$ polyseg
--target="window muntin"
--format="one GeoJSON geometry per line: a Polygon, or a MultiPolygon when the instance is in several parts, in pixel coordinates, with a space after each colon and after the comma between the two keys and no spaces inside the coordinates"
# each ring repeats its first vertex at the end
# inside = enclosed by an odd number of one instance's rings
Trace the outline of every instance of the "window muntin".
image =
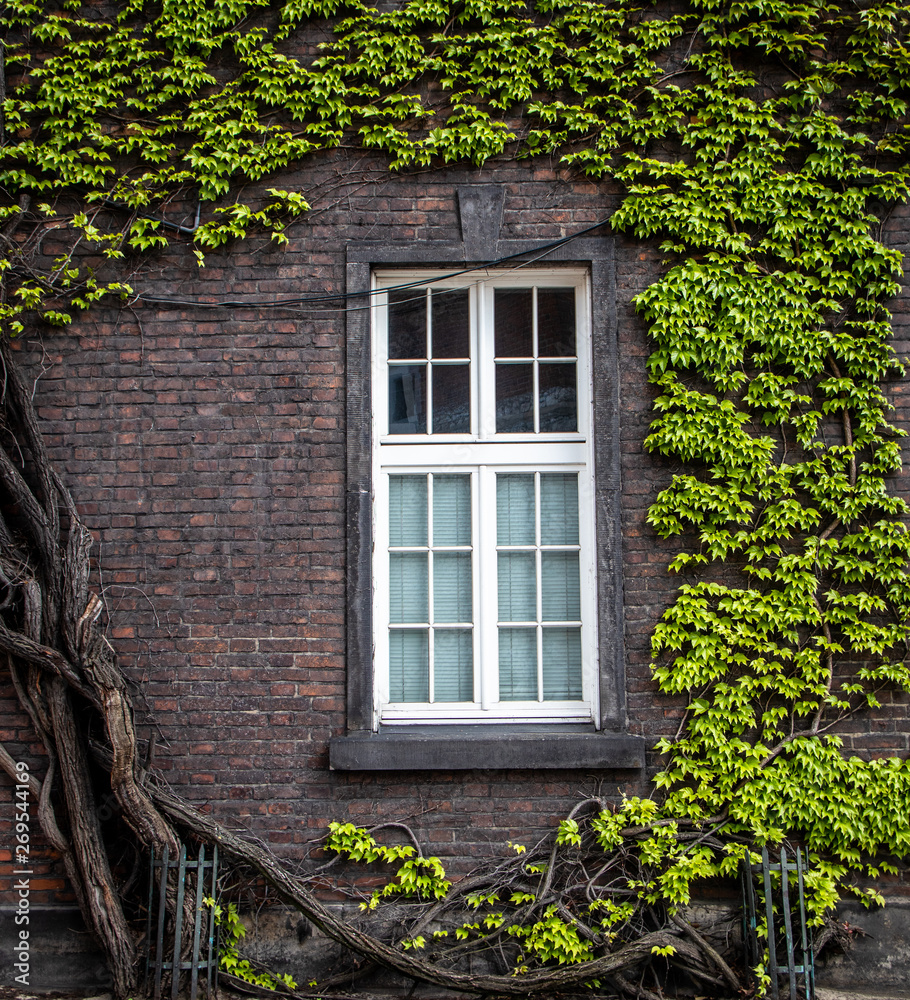
{"type": "Polygon", "coordinates": [[[581,617],[577,473],[543,472],[535,473],[497,473],[497,559],[499,691],[500,701],[569,701],[582,699],[581,666],[581,617]]]}
{"type": "Polygon", "coordinates": [[[416,703],[471,702],[473,698],[473,590],[470,474],[431,473],[422,475],[398,474],[389,476],[389,698],[391,702],[416,703]]]}
{"type": "MultiPolygon", "coordinates": [[[[466,721],[597,721],[593,474],[591,443],[590,343],[586,274],[576,269],[458,277],[440,274],[429,287],[398,289],[374,297],[374,619],[375,717],[386,723],[466,721]],[[502,371],[522,371],[526,390],[517,408],[502,371]],[[524,411],[520,420],[504,419],[504,412],[524,411]]],[[[427,279],[427,273],[376,273],[376,288],[427,279]]]]}
{"type": "Polygon", "coordinates": [[[401,289],[388,292],[386,313],[388,358],[388,431],[389,435],[410,434],[443,434],[466,433],[470,432],[470,362],[469,291],[463,288],[437,288],[401,289]]]}
{"type": "Polygon", "coordinates": [[[577,431],[576,354],[576,325],[574,288],[534,287],[525,289],[494,288],[494,353],[496,380],[496,433],[571,432],[577,431]]]}

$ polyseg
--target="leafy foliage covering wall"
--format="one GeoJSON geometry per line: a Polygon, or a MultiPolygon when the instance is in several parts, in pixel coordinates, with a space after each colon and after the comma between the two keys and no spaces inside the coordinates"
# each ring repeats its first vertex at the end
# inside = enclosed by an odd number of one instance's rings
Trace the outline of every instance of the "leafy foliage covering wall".
{"type": "MultiPolygon", "coordinates": [[[[111,5],[9,2],[1,181],[5,193],[2,321],[11,337],[39,322],[64,325],[105,295],[129,296],[130,261],[172,239],[192,239],[201,266],[207,250],[263,229],[281,243],[287,221],[307,211],[306,192],[273,187],[247,200],[249,182],[280,185],[283,169],[324,148],[359,145],[384,150],[393,169],[543,155],[625,191],[612,228],[661,244],[667,269],[636,301],[651,337],[650,378],[660,391],[646,448],[684,463],[685,471],[654,499],[649,522],[660,537],[683,535],[689,544],[669,567],[685,580],[653,635],[654,676],[662,691],[690,698],[686,722],[675,739],[666,739],[652,799],[597,813],[592,831],[604,851],[630,838],[641,865],[639,899],[684,904],[697,879],[732,870],[749,847],[795,837],[810,846],[816,862],[809,881],[817,914],[832,903],[855,869],[875,873],[910,848],[910,764],[894,756],[869,760],[845,754],[835,733],[842,720],[878,709],[881,691],[910,690],[907,505],[888,485],[900,463],[901,433],[890,422],[884,383],[904,373],[888,342],[901,257],[879,239],[884,214],[909,195],[910,7],[904,2],[822,2],[818,0],[682,0],[678,3],[574,0],[416,0],[391,6],[329,0],[167,0],[111,5]],[[202,223],[189,235],[176,235],[156,221],[169,205],[202,204],[202,223]],[[35,250],[49,230],[66,248],[50,260],[35,250]]],[[[546,958],[584,959],[586,949],[570,936],[546,958]]],[[[339,825],[332,844],[344,853],[361,834],[339,825]]],[[[547,936],[533,921],[524,925],[526,950],[547,936]]],[[[572,818],[558,834],[567,849],[581,836],[572,818]]],[[[547,927],[568,926],[555,909],[544,917],[547,927]]]]}

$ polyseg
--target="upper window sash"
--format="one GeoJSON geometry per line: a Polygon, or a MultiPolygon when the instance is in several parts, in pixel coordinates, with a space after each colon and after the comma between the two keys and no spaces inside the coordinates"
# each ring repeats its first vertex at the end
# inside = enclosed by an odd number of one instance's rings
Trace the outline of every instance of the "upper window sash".
{"type": "Polygon", "coordinates": [[[373,330],[374,441],[382,447],[418,443],[589,441],[591,410],[588,274],[577,269],[521,270],[506,273],[458,276],[407,271],[377,272],[374,276],[373,330]],[[557,331],[553,315],[573,310],[576,335],[575,354],[557,331]],[[575,421],[566,420],[566,401],[575,392],[575,421]],[[462,354],[465,339],[458,328],[467,320],[467,355],[462,354]],[[453,402],[447,408],[439,403],[443,390],[453,402]],[[530,413],[513,413],[531,399],[530,413]],[[459,401],[470,407],[468,420],[459,401]],[[509,330],[509,315],[519,317],[509,330]],[[400,288],[418,280],[427,284],[400,288]],[[390,349],[390,318],[394,331],[390,349]],[[527,383],[525,394],[517,383],[527,383]],[[521,328],[528,332],[522,344],[521,328]]]}

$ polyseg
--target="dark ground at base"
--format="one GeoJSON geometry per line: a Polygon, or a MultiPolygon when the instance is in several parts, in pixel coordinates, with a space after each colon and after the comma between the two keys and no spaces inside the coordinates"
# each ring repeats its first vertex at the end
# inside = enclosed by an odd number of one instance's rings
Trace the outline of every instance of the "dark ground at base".
{"type": "MultiPolygon", "coordinates": [[[[112,1000],[112,995],[108,993],[63,992],[59,991],[33,992],[25,988],[12,987],[0,985],[0,1000],[112,1000]]],[[[816,1000],[910,1000],[910,990],[890,990],[886,993],[879,990],[866,991],[860,987],[855,990],[820,988],[816,993],[816,1000]]],[[[221,1000],[250,1000],[237,993],[222,989],[218,994],[221,1000]]],[[[388,1000],[396,1000],[392,994],[388,994],[388,1000]]]]}

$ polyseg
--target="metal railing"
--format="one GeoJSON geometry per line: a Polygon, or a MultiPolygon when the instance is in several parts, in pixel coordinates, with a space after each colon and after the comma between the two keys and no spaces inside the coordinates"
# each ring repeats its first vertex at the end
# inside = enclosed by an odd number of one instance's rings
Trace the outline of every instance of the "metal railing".
{"type": "Polygon", "coordinates": [[[754,883],[756,875],[761,874],[767,935],[767,973],[770,979],[769,996],[774,1000],[785,996],[792,1000],[815,1000],[815,972],[811,938],[807,927],[803,873],[809,857],[799,848],[789,854],[785,848],[781,848],[778,860],[772,861],[767,848],[763,848],[761,864],[742,863],[740,870],[743,898],[743,934],[746,962],[749,968],[753,968],[763,961],[765,956],[758,937],[758,908],[754,883]],[[791,874],[796,876],[796,899],[791,901],[791,874]],[[778,893],[774,892],[772,873],[779,873],[778,893]]]}
{"type": "Polygon", "coordinates": [[[216,844],[210,859],[206,859],[205,845],[200,845],[197,860],[188,860],[185,846],[181,844],[178,857],[170,860],[168,847],[164,848],[160,859],[153,854],[150,859],[148,906],[146,935],[147,945],[145,975],[145,988],[156,1000],[160,1000],[165,972],[170,972],[172,1000],[176,999],[188,971],[190,1000],[197,1000],[200,973],[204,975],[207,998],[212,998],[217,987],[218,963],[214,906],[203,905],[206,898],[216,898],[218,851],[216,844]],[[187,873],[196,873],[190,891],[194,893],[192,947],[188,960],[181,960],[187,873]],[[170,872],[175,876],[171,891],[176,891],[176,906],[173,920],[167,920],[166,902],[170,872]]]}

